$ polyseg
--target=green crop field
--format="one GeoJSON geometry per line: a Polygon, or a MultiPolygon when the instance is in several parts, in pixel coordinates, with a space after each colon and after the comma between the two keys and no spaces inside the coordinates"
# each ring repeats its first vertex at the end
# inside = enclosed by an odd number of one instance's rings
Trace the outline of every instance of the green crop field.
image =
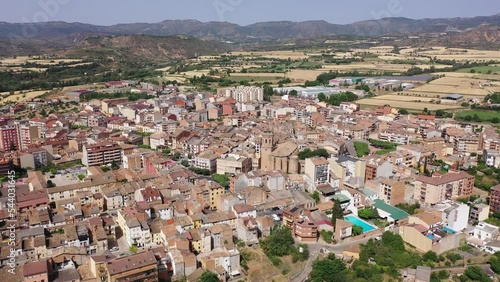
{"type": "Polygon", "coordinates": [[[500,66],[484,66],[480,67],[468,68],[458,70],[458,72],[465,73],[474,73],[487,74],[491,74],[500,73],[500,66]]]}
{"type": "Polygon", "coordinates": [[[463,111],[456,113],[455,118],[459,120],[471,121],[482,122],[493,122],[498,123],[500,120],[500,112],[496,111],[474,110],[466,110],[468,111],[463,111]],[[474,117],[477,115],[477,118],[474,117]]]}

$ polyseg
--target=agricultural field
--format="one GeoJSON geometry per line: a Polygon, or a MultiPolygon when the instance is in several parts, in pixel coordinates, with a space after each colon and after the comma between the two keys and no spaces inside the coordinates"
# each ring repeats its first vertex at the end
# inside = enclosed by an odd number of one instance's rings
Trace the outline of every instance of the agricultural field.
{"type": "Polygon", "coordinates": [[[458,72],[465,73],[469,73],[488,74],[500,74],[500,66],[496,65],[492,65],[488,66],[478,67],[469,68],[465,68],[457,71],[458,72]]]}
{"type": "Polygon", "coordinates": [[[468,110],[464,111],[461,111],[457,113],[456,113],[455,117],[460,120],[474,120],[474,116],[477,115],[478,119],[482,122],[488,122],[495,121],[497,122],[497,124],[500,119],[500,112],[496,111],[473,110],[472,110],[468,110]]]}
{"type": "Polygon", "coordinates": [[[44,90],[40,91],[21,91],[24,92],[18,91],[14,92],[14,95],[9,95],[9,92],[4,92],[0,93],[1,98],[2,97],[6,97],[0,100],[0,104],[4,104],[10,102],[21,102],[29,100],[45,94],[49,92],[50,91],[44,90]]]}
{"type": "Polygon", "coordinates": [[[500,86],[500,82],[489,82],[486,80],[462,77],[453,77],[447,75],[447,76],[433,81],[429,83],[408,91],[408,93],[413,93],[417,95],[428,94],[432,96],[452,94],[461,94],[468,98],[481,98],[489,94],[491,90],[493,93],[500,86]]]}
{"type": "Polygon", "coordinates": [[[400,99],[402,96],[392,94],[384,95],[371,98],[358,100],[356,103],[360,104],[362,107],[365,106],[377,107],[380,106],[389,105],[396,108],[403,108],[409,110],[422,111],[426,108],[431,111],[440,110],[461,109],[459,108],[463,108],[459,105],[436,104],[428,102],[425,98],[415,98],[411,100],[404,100],[400,99]],[[415,102],[420,101],[422,102],[415,102]]]}
{"type": "Polygon", "coordinates": [[[299,51],[260,51],[256,52],[231,52],[230,55],[241,56],[258,57],[262,57],[278,59],[282,59],[286,60],[290,58],[292,60],[306,59],[310,56],[303,53],[305,52],[299,51]]]}
{"type": "Polygon", "coordinates": [[[448,48],[444,47],[434,47],[425,49],[415,48],[406,48],[400,50],[400,54],[414,56],[416,55],[419,56],[436,58],[440,60],[472,61],[479,61],[500,60],[500,51],[477,50],[471,49],[448,48]]]}

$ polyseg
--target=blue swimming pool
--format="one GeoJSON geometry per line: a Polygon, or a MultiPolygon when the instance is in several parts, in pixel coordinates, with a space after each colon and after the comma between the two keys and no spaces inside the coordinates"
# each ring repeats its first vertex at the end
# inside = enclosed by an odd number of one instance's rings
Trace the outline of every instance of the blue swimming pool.
{"type": "Polygon", "coordinates": [[[349,222],[350,222],[354,225],[361,226],[363,230],[363,234],[364,233],[377,229],[375,227],[362,220],[355,216],[351,215],[344,217],[344,219],[349,222]]]}
{"type": "Polygon", "coordinates": [[[446,227],[441,228],[448,233],[453,234],[454,234],[457,232],[453,230],[445,226],[446,227]]]}
{"type": "Polygon", "coordinates": [[[427,238],[432,239],[434,238],[434,234],[430,233],[432,234],[428,234],[427,237],[427,238]]]}

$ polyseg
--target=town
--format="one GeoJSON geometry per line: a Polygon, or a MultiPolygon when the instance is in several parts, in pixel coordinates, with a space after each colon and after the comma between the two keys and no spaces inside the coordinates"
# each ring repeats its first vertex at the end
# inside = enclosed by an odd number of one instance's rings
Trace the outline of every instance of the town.
{"type": "MultiPolygon", "coordinates": [[[[340,258],[360,259],[360,245],[369,239],[382,242],[387,231],[396,234],[414,252],[442,258],[454,250],[451,262],[464,261],[477,265],[485,262],[478,253],[493,254],[500,250],[499,231],[500,185],[493,186],[500,175],[500,135],[493,125],[458,122],[428,114],[403,114],[391,106],[381,106],[372,111],[364,111],[354,102],[341,102],[337,107],[320,101],[327,89],[306,88],[295,94],[282,93],[279,100],[271,103],[264,100],[264,87],[243,86],[221,89],[215,93],[183,93],[175,85],[159,86],[131,81],[109,81],[104,90],[81,89],[68,92],[56,99],[36,98],[29,102],[13,104],[2,117],[0,145],[3,152],[0,172],[6,178],[15,175],[16,182],[5,181],[2,190],[2,203],[9,204],[9,185],[15,185],[15,215],[2,208],[2,235],[8,239],[10,222],[15,222],[14,245],[5,240],[1,248],[3,270],[8,271],[12,251],[16,254],[14,268],[22,268],[19,281],[77,281],[121,281],[125,280],[196,281],[206,271],[212,272],[222,281],[235,281],[251,274],[249,257],[254,248],[262,248],[273,264],[280,256],[293,254],[295,262],[304,261],[303,270],[283,269],[295,281],[302,281],[315,258],[329,252],[340,258]],[[75,111],[63,114],[51,113],[22,121],[15,118],[28,110],[42,107],[63,108],[73,104],[75,111]],[[149,93],[148,99],[111,98],[98,99],[100,92],[116,92],[116,88],[128,93],[149,93]],[[287,249],[277,252],[272,232],[289,232],[290,241],[287,249]]],[[[372,80],[343,78],[330,80],[330,85],[342,81],[342,88],[335,84],[328,95],[339,95],[349,90],[353,96],[365,97],[365,90],[350,90],[351,85],[368,85],[372,80]]],[[[431,276],[429,262],[421,261],[416,270],[408,264],[404,276],[431,276]]],[[[277,92],[298,91],[294,87],[273,90],[277,92]]],[[[439,261],[431,260],[431,265],[440,265],[439,261]]]]}
{"type": "MultiPolygon", "coordinates": [[[[500,27],[500,15],[467,19],[435,19],[432,25],[423,20],[401,24],[402,18],[391,18],[394,28],[381,25],[382,32],[359,35],[359,25],[338,25],[342,32],[326,32],[333,24],[310,22],[267,22],[237,28],[219,17],[220,22],[168,21],[157,24],[126,24],[106,27],[64,22],[32,23],[38,34],[4,46],[5,30],[23,30],[10,23],[0,23],[0,249],[0,281],[19,282],[198,282],[290,281],[295,282],[437,282],[500,281],[500,27]]],[[[223,14],[239,10],[239,1],[230,1],[223,14]]]]}

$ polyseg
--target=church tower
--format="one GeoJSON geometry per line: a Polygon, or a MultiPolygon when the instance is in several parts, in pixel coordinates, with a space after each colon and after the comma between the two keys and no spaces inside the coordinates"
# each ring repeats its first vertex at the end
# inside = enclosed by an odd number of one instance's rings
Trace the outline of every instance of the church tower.
{"type": "Polygon", "coordinates": [[[261,169],[266,171],[273,170],[274,168],[272,161],[273,141],[273,135],[271,132],[267,132],[263,134],[261,145],[260,170],[261,169]]]}

